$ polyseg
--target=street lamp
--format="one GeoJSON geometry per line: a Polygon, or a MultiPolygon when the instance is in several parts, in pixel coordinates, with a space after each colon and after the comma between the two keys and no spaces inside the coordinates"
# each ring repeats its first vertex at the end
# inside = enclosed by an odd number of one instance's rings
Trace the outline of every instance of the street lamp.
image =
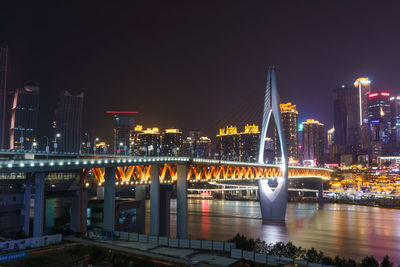
{"type": "Polygon", "coordinates": [[[124,145],[121,141],[119,145],[120,155],[121,153],[121,147],[124,145]]]}
{"type": "Polygon", "coordinates": [[[59,134],[58,132],[55,136],[54,143],[54,152],[56,152],[57,146],[57,138],[60,138],[61,136],[60,132],[59,134]]]}
{"type": "Polygon", "coordinates": [[[93,150],[94,152],[94,156],[96,153],[96,144],[99,140],[99,138],[95,138],[93,150]]]}
{"type": "Polygon", "coordinates": [[[37,142],[33,142],[32,145],[32,150],[36,150],[37,144],[37,142]]]}
{"type": "Polygon", "coordinates": [[[90,138],[89,133],[85,133],[85,134],[87,137],[86,147],[87,149],[86,148],[87,154],[90,154],[90,138]]]}

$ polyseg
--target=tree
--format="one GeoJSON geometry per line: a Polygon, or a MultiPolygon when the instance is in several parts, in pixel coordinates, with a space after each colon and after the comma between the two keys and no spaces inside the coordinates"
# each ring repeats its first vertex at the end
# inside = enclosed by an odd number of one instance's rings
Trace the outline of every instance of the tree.
{"type": "Polygon", "coordinates": [[[363,267],[379,267],[379,265],[376,259],[372,256],[366,256],[362,261],[360,266],[363,267]]]}
{"type": "Polygon", "coordinates": [[[393,263],[389,260],[389,256],[387,254],[383,259],[381,263],[381,267],[393,267],[393,263]]]}

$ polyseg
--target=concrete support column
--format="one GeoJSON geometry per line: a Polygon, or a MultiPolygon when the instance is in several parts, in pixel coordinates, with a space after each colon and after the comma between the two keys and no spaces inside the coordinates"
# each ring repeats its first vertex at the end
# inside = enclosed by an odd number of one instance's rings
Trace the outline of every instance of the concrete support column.
{"type": "Polygon", "coordinates": [[[44,195],[45,187],[44,189],[45,181],[45,174],[43,173],[36,173],[35,176],[35,195],[34,210],[33,231],[33,237],[39,237],[43,235],[44,212],[44,195]]]}
{"type": "Polygon", "coordinates": [[[105,173],[104,194],[104,198],[103,221],[103,229],[106,231],[114,231],[115,221],[115,181],[116,183],[115,172],[116,171],[115,167],[110,167],[105,169],[105,173]]]}
{"type": "Polygon", "coordinates": [[[172,185],[161,185],[160,188],[160,201],[159,205],[160,209],[160,217],[159,235],[162,236],[169,236],[170,234],[170,201],[172,189],[172,185]]]}
{"type": "Polygon", "coordinates": [[[146,198],[146,194],[147,186],[145,185],[140,185],[135,187],[135,199],[140,201],[140,205],[136,212],[136,214],[137,232],[140,234],[144,234],[145,232],[145,224],[146,198]]]}
{"type": "Polygon", "coordinates": [[[96,198],[99,199],[104,199],[104,187],[97,187],[96,190],[96,198]]]}
{"type": "MultiPolygon", "coordinates": [[[[225,200],[225,190],[222,190],[222,200],[225,200]]],[[[227,187],[223,186],[222,185],[222,189],[225,189],[227,187]]]]}
{"type": "Polygon", "coordinates": [[[177,187],[176,185],[177,191],[177,215],[176,219],[177,229],[176,234],[177,232],[177,238],[183,239],[187,239],[187,231],[188,227],[187,218],[187,185],[188,165],[177,165],[177,187]]]}
{"type": "Polygon", "coordinates": [[[318,197],[318,203],[322,204],[323,200],[323,181],[321,180],[318,185],[318,194],[317,199],[318,197]]]}
{"type": "Polygon", "coordinates": [[[26,184],[24,196],[24,203],[25,207],[23,211],[24,213],[24,228],[23,228],[25,235],[29,236],[30,232],[30,209],[31,191],[31,185],[29,179],[26,184]]]}
{"type": "Polygon", "coordinates": [[[87,220],[87,210],[88,198],[88,194],[87,190],[85,190],[81,189],[81,190],[77,192],[77,196],[72,199],[71,204],[71,230],[74,232],[78,232],[82,233],[86,232],[87,220]]]}
{"type": "Polygon", "coordinates": [[[159,236],[160,222],[160,183],[159,179],[160,173],[160,166],[156,164],[152,165],[151,166],[151,174],[150,197],[150,235],[151,235],[159,236]]]}
{"type": "Polygon", "coordinates": [[[55,203],[56,199],[52,198],[53,199],[46,199],[45,202],[45,229],[53,228],[55,224],[55,203]]]}

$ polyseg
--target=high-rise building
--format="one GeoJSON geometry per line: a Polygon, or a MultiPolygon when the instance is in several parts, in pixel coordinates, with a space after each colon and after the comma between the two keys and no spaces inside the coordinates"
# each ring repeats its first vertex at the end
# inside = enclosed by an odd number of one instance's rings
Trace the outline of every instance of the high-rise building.
{"type": "Polygon", "coordinates": [[[144,129],[142,125],[136,125],[133,132],[131,136],[131,147],[132,155],[139,156],[160,156],[161,150],[161,140],[159,128],[156,127],[144,129]]]}
{"type": "Polygon", "coordinates": [[[190,157],[200,157],[200,155],[206,155],[206,158],[209,157],[208,152],[204,151],[204,146],[203,142],[208,143],[209,138],[204,136],[203,140],[201,140],[202,136],[201,131],[197,129],[194,129],[189,131],[189,136],[187,137],[183,140],[182,149],[182,155],[184,155],[190,157]],[[201,148],[199,145],[202,144],[201,148]]]}
{"type": "Polygon", "coordinates": [[[14,97],[11,112],[10,139],[10,149],[23,149],[27,150],[36,149],[37,128],[39,104],[39,96],[40,92],[39,83],[32,81],[30,81],[25,83],[24,87],[14,90],[14,97]]]}
{"type": "Polygon", "coordinates": [[[81,145],[82,122],[84,93],[83,92],[77,95],[73,95],[67,91],[62,91],[59,96],[57,107],[55,114],[54,137],[55,143],[55,147],[57,151],[66,152],[71,152],[76,153],[80,151],[81,145]]]}
{"type": "Polygon", "coordinates": [[[392,147],[391,154],[395,155],[399,155],[400,151],[400,96],[396,96],[398,97],[390,97],[391,107],[392,120],[391,123],[392,128],[391,135],[391,141],[392,147]]]}
{"type": "Polygon", "coordinates": [[[0,121],[0,148],[4,148],[6,132],[8,129],[9,125],[6,125],[6,108],[7,86],[7,74],[8,46],[6,45],[0,44],[0,121]]]}
{"type": "Polygon", "coordinates": [[[196,140],[189,136],[184,139],[183,138],[182,145],[182,155],[189,157],[195,157],[195,155],[196,149],[195,151],[196,144],[196,140]]]}
{"type": "Polygon", "coordinates": [[[361,145],[360,122],[360,113],[358,92],[358,88],[351,86],[342,85],[342,86],[333,90],[333,102],[334,124],[335,133],[334,136],[334,144],[339,146],[340,153],[352,154],[359,150],[361,145]]]}
{"type": "Polygon", "coordinates": [[[259,150],[260,136],[260,132],[258,126],[253,124],[254,125],[249,125],[247,124],[244,129],[244,131],[239,134],[239,160],[242,161],[253,162],[257,162],[258,158],[259,150]]]}
{"type": "Polygon", "coordinates": [[[114,118],[113,141],[113,148],[114,154],[122,154],[126,155],[129,154],[127,150],[132,146],[130,145],[131,135],[134,131],[135,123],[134,114],[136,114],[139,112],[131,111],[106,111],[107,114],[113,114],[114,118]]]}
{"type": "Polygon", "coordinates": [[[311,163],[314,165],[320,165],[323,163],[324,149],[324,125],[318,121],[313,119],[309,119],[301,124],[303,124],[302,144],[303,150],[303,161],[307,163],[311,163]]]}
{"type": "Polygon", "coordinates": [[[390,99],[390,92],[374,92],[368,95],[368,116],[370,132],[371,140],[370,158],[375,159],[379,156],[381,156],[389,151],[390,147],[390,139],[392,131],[392,126],[391,128],[392,120],[392,109],[390,99]]]}
{"type": "Polygon", "coordinates": [[[327,145],[330,146],[334,144],[334,136],[335,130],[336,129],[332,128],[328,130],[327,133],[327,145]]]}
{"type": "Polygon", "coordinates": [[[165,129],[164,134],[163,132],[161,146],[162,155],[167,156],[177,156],[182,154],[182,132],[178,129],[170,128],[172,129],[165,129]]]}
{"type": "Polygon", "coordinates": [[[370,84],[371,83],[368,78],[359,78],[355,80],[354,86],[358,89],[359,109],[359,123],[360,127],[361,147],[364,149],[368,149],[369,140],[368,127],[368,95],[371,93],[370,84]]]}
{"type": "Polygon", "coordinates": [[[211,156],[212,150],[212,146],[211,139],[205,136],[201,136],[196,142],[196,154],[195,152],[196,157],[201,158],[210,158],[211,156]]]}
{"type": "MultiPolygon", "coordinates": [[[[298,112],[295,105],[289,102],[290,103],[284,103],[280,104],[283,128],[285,139],[288,157],[289,161],[292,162],[299,160],[298,159],[298,112]]],[[[279,137],[278,139],[276,128],[274,130],[274,139],[276,155],[279,159],[280,155],[280,150],[279,137]]]]}
{"type": "Polygon", "coordinates": [[[239,136],[237,132],[237,127],[233,126],[228,126],[225,128],[219,129],[219,133],[217,136],[217,144],[216,151],[218,154],[218,158],[222,160],[238,160],[239,158],[239,136]]]}

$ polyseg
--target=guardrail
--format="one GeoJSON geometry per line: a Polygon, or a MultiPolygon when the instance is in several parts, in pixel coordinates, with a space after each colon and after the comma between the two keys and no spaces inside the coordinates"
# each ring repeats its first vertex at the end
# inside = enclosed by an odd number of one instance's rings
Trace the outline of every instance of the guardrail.
{"type": "Polygon", "coordinates": [[[205,240],[180,239],[165,237],[148,235],[135,233],[122,232],[114,231],[114,236],[126,241],[146,243],[175,248],[192,249],[196,249],[220,252],[230,252],[230,257],[234,259],[243,259],[250,260],[256,263],[278,266],[291,263],[305,266],[316,267],[328,267],[330,266],[309,262],[304,260],[300,260],[277,256],[268,255],[245,250],[237,249],[234,243],[229,242],[205,240]]]}
{"type": "Polygon", "coordinates": [[[7,251],[5,252],[16,250],[21,250],[29,248],[39,247],[54,244],[60,243],[62,241],[62,237],[61,233],[56,235],[52,235],[23,239],[0,242],[0,251],[7,251]]]}
{"type": "Polygon", "coordinates": [[[158,236],[152,236],[143,234],[123,232],[114,232],[114,236],[119,238],[122,240],[136,242],[146,243],[177,248],[182,248],[187,249],[189,248],[194,249],[198,249],[219,251],[230,252],[232,248],[235,248],[235,244],[230,242],[203,240],[181,239],[173,238],[158,236]]]}

